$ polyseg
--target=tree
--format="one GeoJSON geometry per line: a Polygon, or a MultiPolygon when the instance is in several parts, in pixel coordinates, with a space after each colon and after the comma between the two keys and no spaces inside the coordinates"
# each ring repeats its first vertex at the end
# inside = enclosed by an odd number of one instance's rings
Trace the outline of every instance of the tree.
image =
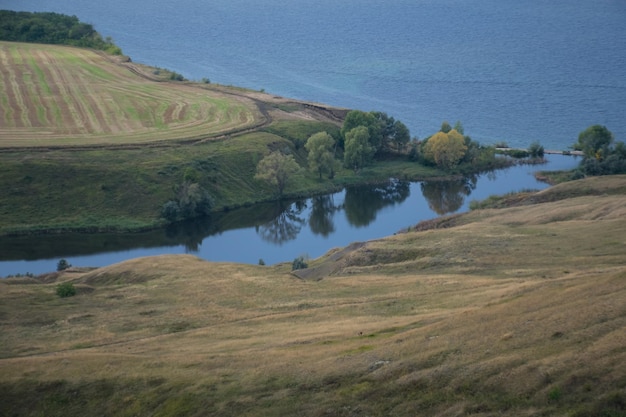
{"type": "Polygon", "coordinates": [[[462,135],[464,135],[464,128],[461,122],[462,121],[457,121],[454,126],[453,129],[455,130],[462,135]]]}
{"type": "Polygon", "coordinates": [[[410,132],[407,126],[403,122],[396,120],[394,124],[394,130],[392,138],[392,142],[395,144],[396,150],[401,150],[399,149],[409,143],[410,139],[410,132]]]}
{"type": "Polygon", "coordinates": [[[347,141],[347,134],[355,128],[362,126],[366,127],[368,132],[368,140],[375,153],[381,148],[383,141],[383,126],[376,112],[365,112],[358,110],[352,110],[347,114],[341,129],[341,134],[344,139],[344,149],[345,147],[345,141],[347,141]]]}
{"type": "Polygon", "coordinates": [[[442,131],[438,132],[429,139],[428,140],[424,148],[426,156],[433,161],[439,166],[445,169],[450,169],[457,165],[465,155],[467,149],[463,135],[462,135],[453,129],[446,133],[442,131]]]}
{"type": "Polygon", "coordinates": [[[187,219],[209,215],[213,206],[213,200],[206,190],[201,187],[200,184],[186,181],[177,188],[177,200],[179,205],[182,218],[187,219]]]}
{"type": "Polygon", "coordinates": [[[271,153],[262,159],[257,166],[255,178],[267,182],[276,187],[279,195],[282,195],[287,184],[291,176],[299,171],[300,168],[292,155],[285,155],[278,151],[271,153]]]}
{"type": "Polygon", "coordinates": [[[67,269],[71,267],[71,266],[66,259],[62,259],[58,261],[57,266],[57,271],[62,271],[67,269]]]}
{"type": "Polygon", "coordinates": [[[538,141],[534,141],[530,146],[528,150],[529,155],[533,158],[543,158],[545,152],[544,148],[538,141]]]}
{"type": "Polygon", "coordinates": [[[329,172],[329,176],[331,179],[334,175],[334,158],[333,149],[335,142],[333,138],[326,132],[318,132],[310,137],[306,142],[305,147],[308,152],[308,161],[310,170],[319,172],[319,177],[321,180],[323,172],[329,172]]]}
{"type": "Polygon", "coordinates": [[[588,128],[579,134],[578,141],[574,146],[575,149],[581,150],[586,158],[593,158],[601,160],[608,155],[609,147],[613,141],[613,135],[605,126],[597,125],[593,125],[588,128]]]}
{"type": "Polygon", "coordinates": [[[440,130],[440,132],[446,133],[446,134],[452,130],[452,128],[448,121],[443,121],[440,130]]]}
{"type": "MultiPolygon", "coordinates": [[[[170,222],[195,218],[209,215],[214,205],[213,198],[200,184],[186,180],[175,188],[175,199],[167,202],[161,207],[161,217],[170,222]]],[[[187,171],[184,176],[188,178],[187,171]]]]}
{"type": "Polygon", "coordinates": [[[376,150],[370,145],[368,128],[362,125],[351,130],[346,134],[344,158],[344,165],[348,168],[352,168],[356,171],[370,163],[376,150]]]}

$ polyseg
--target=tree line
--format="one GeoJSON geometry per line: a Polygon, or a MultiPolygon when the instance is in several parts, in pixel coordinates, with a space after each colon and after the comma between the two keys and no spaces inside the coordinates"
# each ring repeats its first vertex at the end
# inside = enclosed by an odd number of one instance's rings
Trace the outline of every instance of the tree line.
{"type": "MultiPolygon", "coordinates": [[[[448,122],[443,122],[440,131],[423,141],[410,137],[410,132],[404,123],[382,112],[376,111],[368,112],[353,110],[347,114],[339,133],[336,137],[325,131],[315,133],[309,137],[304,146],[307,152],[308,168],[318,176],[320,180],[326,175],[329,179],[333,179],[338,169],[343,167],[357,172],[385,158],[406,158],[417,163],[435,166],[445,171],[452,172],[460,165],[471,165],[470,171],[497,167],[494,147],[482,146],[464,134],[462,123],[457,122],[453,128],[448,122]]],[[[283,194],[289,179],[301,169],[291,152],[274,151],[262,159],[257,166],[256,178],[274,186],[279,196],[283,194]]]]}
{"type": "Polygon", "coordinates": [[[0,40],[7,41],[67,45],[102,50],[114,55],[122,55],[121,49],[114,44],[110,37],[104,38],[97,32],[91,24],[80,22],[77,17],[51,12],[21,12],[6,10],[0,10],[0,40]]]}
{"type": "MultiPolygon", "coordinates": [[[[331,180],[340,166],[357,171],[375,163],[377,159],[390,155],[407,158],[418,163],[437,167],[443,171],[451,173],[473,173],[501,166],[494,146],[483,146],[464,133],[464,128],[459,120],[453,127],[445,120],[439,131],[424,140],[412,139],[406,125],[382,112],[366,112],[355,110],[348,112],[338,138],[324,131],[313,134],[306,142],[308,168],[321,179],[325,174],[331,180]]],[[[573,175],[574,179],[589,175],[602,175],[626,173],[626,145],[621,142],[615,142],[612,133],[604,126],[594,125],[582,132],[572,148],[582,151],[584,156],[579,168],[573,175]]],[[[275,150],[258,163],[256,178],[274,186],[279,196],[283,194],[290,178],[301,169],[293,155],[275,150]]],[[[544,148],[535,140],[524,153],[524,157],[543,158],[544,148]]]]}

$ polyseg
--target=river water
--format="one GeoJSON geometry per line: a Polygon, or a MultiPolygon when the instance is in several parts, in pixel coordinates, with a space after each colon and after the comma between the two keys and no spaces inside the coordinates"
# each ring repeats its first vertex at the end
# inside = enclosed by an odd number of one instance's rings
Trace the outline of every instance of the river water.
{"type": "MultiPolygon", "coordinates": [[[[568,149],[583,129],[593,124],[605,124],[620,141],[626,139],[626,75],[626,2],[622,0],[392,0],[260,0],[187,0],[173,1],[149,0],[93,2],[78,0],[0,0],[1,9],[58,12],[77,16],[114,40],[134,61],[171,69],[190,79],[208,78],[213,82],[266,90],[274,94],[362,110],[381,110],[406,123],[413,136],[423,138],[437,131],[443,120],[463,122],[465,132],[481,143],[507,142],[511,146],[524,148],[537,139],[548,149],[568,149]]],[[[331,203],[307,201],[279,216],[282,207],[259,207],[251,214],[230,214],[210,223],[134,236],[66,236],[24,241],[20,239],[0,241],[0,276],[17,273],[50,271],[63,256],[76,265],[104,265],[133,257],[161,253],[193,252],[209,260],[272,263],[291,260],[298,255],[319,256],[330,248],[390,234],[417,221],[441,214],[430,207],[423,191],[434,200],[445,193],[417,183],[376,192],[344,192],[330,196],[331,203]],[[357,213],[349,208],[358,201],[373,201],[369,212],[357,213]],[[317,223],[313,228],[302,220],[311,218],[317,223]],[[312,211],[326,213],[327,217],[312,216],[312,211]]],[[[468,201],[523,188],[543,188],[529,175],[527,166],[498,173],[495,179],[482,175],[469,196],[461,191],[463,204],[454,211],[466,210],[468,201]]],[[[576,165],[572,158],[550,157],[556,165],[576,165]]],[[[449,208],[458,205],[459,197],[448,196],[442,200],[449,208]]],[[[450,186],[462,190],[463,184],[450,186]]]]}
{"type": "Polygon", "coordinates": [[[461,180],[442,182],[438,181],[407,183],[393,180],[377,186],[352,187],[341,192],[298,201],[259,205],[216,215],[208,219],[161,230],[127,235],[111,234],[88,235],[76,234],[11,238],[0,238],[0,276],[53,271],[59,259],[65,258],[74,266],[103,266],[138,257],[170,253],[191,253],[210,261],[229,261],[256,264],[261,259],[267,264],[290,261],[299,256],[316,258],[334,247],[342,247],[356,241],[362,241],[389,236],[420,221],[451,213],[466,211],[471,200],[481,200],[493,195],[528,189],[545,189],[547,185],[536,180],[532,174],[536,170],[572,169],[579,161],[574,156],[548,155],[548,164],[539,166],[518,166],[461,180]]]}

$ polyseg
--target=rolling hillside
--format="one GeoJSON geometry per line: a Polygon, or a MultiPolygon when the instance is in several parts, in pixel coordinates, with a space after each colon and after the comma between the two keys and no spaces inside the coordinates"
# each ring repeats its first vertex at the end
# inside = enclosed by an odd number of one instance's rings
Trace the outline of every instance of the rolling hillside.
{"type": "Polygon", "coordinates": [[[311,262],[309,275],[295,276],[288,264],[269,267],[209,263],[187,255],[144,258],[93,270],[72,270],[35,279],[10,279],[0,282],[0,414],[10,416],[60,415],[243,416],[626,416],[626,176],[615,176],[577,181],[556,186],[499,209],[487,209],[420,225],[412,231],[339,249],[311,262]],[[58,298],[54,288],[61,282],[73,282],[79,293],[72,298],[58,298]]]}

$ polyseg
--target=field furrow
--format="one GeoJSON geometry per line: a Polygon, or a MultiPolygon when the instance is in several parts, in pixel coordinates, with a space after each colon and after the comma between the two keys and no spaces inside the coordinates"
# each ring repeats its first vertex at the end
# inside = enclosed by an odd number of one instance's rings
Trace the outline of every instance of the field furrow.
{"type": "Polygon", "coordinates": [[[0,88],[1,130],[0,147],[21,146],[144,143],[156,141],[202,139],[253,126],[265,120],[258,108],[251,99],[182,83],[154,81],[107,56],[90,50],[58,46],[0,42],[1,83],[0,88]]]}
{"type": "Polygon", "coordinates": [[[2,49],[0,49],[0,109],[2,112],[2,120],[0,120],[0,127],[9,128],[11,123],[13,123],[14,115],[14,109],[12,104],[16,100],[12,97],[13,93],[8,82],[10,76],[9,71],[9,64],[7,58],[2,49]]]}
{"type": "Polygon", "coordinates": [[[26,55],[20,50],[22,56],[23,68],[22,74],[23,84],[22,88],[28,93],[24,95],[29,102],[24,104],[28,110],[28,114],[30,126],[34,128],[40,128],[50,125],[47,114],[49,113],[45,103],[45,99],[46,95],[43,90],[43,86],[38,77],[38,67],[31,55],[26,55]]]}
{"type": "Polygon", "coordinates": [[[2,49],[2,54],[3,72],[3,83],[6,87],[7,95],[9,102],[9,106],[12,110],[13,118],[7,122],[7,127],[29,127],[28,113],[24,103],[23,92],[18,81],[22,78],[17,72],[22,70],[22,64],[19,55],[16,60],[15,51],[8,49],[2,49]]]}
{"type": "Polygon", "coordinates": [[[33,60],[39,63],[38,67],[41,71],[40,82],[45,85],[46,100],[51,118],[49,128],[54,129],[57,133],[65,124],[66,120],[64,119],[65,115],[69,114],[69,107],[61,91],[61,87],[59,83],[55,81],[54,75],[52,71],[49,54],[42,50],[37,50],[33,56],[33,60]]]}
{"type": "Polygon", "coordinates": [[[63,76],[60,63],[56,57],[50,54],[46,54],[44,60],[46,67],[46,76],[49,77],[51,83],[54,87],[51,88],[61,109],[62,118],[61,119],[61,126],[56,127],[60,129],[57,133],[73,134],[80,133],[85,133],[84,124],[81,119],[73,96],[73,92],[71,86],[66,77],[63,76]],[[62,127],[63,131],[60,130],[62,127]]]}

